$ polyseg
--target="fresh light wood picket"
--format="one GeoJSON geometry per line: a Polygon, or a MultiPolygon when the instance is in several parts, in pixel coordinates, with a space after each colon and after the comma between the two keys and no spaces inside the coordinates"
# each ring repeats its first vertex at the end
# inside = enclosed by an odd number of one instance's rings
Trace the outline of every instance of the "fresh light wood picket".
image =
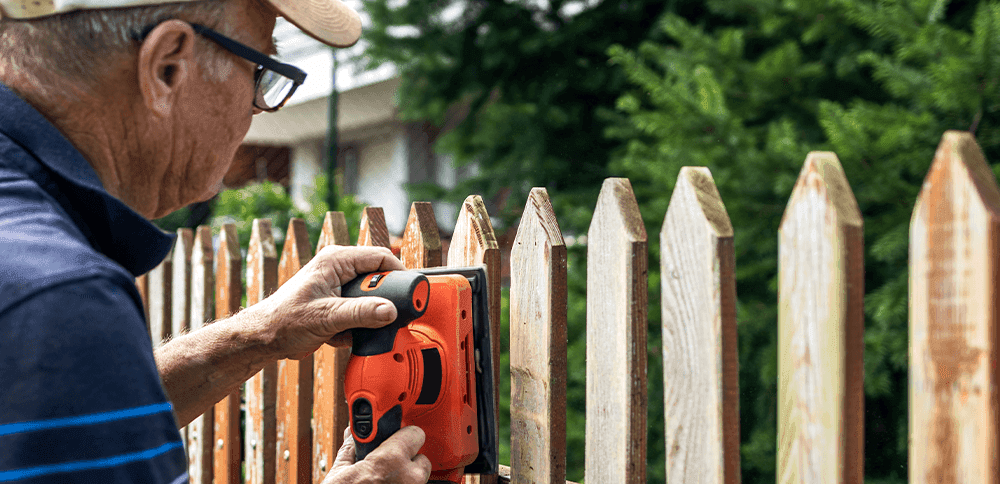
{"type": "Polygon", "coordinates": [[[588,234],[587,287],[587,349],[586,460],[585,481],[592,483],[617,483],[638,484],[646,482],[647,348],[647,236],[630,183],[627,179],[613,178],[604,181],[588,234]]]}
{"type": "Polygon", "coordinates": [[[521,219],[511,253],[510,325],[510,341],[533,342],[529,344],[512,344],[510,348],[511,398],[511,480],[515,483],[564,483],[566,475],[567,292],[567,256],[566,247],[546,190],[542,188],[535,188],[531,191],[521,219]]]}
{"type": "Polygon", "coordinates": [[[707,168],[683,167],[679,174],[660,233],[660,263],[662,306],[662,330],[667,482],[729,484],[740,483],[739,434],[739,400],[735,278],[735,261],[732,226],[711,174],[707,168]]]}
{"type": "MultiPolygon", "coordinates": [[[[215,484],[237,484],[241,482],[241,426],[240,418],[242,391],[241,384],[214,407],[214,438],[213,471],[215,484]]],[[[219,245],[216,253],[215,304],[215,319],[222,319],[239,311],[243,294],[243,286],[241,278],[242,266],[242,258],[235,224],[226,224],[220,228],[219,245]]]]}
{"type": "Polygon", "coordinates": [[[998,331],[1000,327],[1000,312],[997,308],[1000,277],[1000,194],[996,180],[973,137],[966,132],[948,132],[943,137],[915,206],[911,225],[910,278],[910,425],[909,474],[911,483],[977,483],[998,482],[998,443],[1000,428],[998,421],[998,331]]]}
{"type": "MultiPolygon", "coordinates": [[[[733,234],[721,197],[707,168],[682,168],[660,231],[662,351],[647,353],[647,238],[628,179],[606,179],[587,238],[587,483],[646,481],[646,357],[663,358],[667,474],[669,482],[736,483],[740,481],[736,331],[733,234]]],[[[972,135],[949,131],[943,137],[913,213],[910,250],[910,482],[1000,482],[997,344],[1000,331],[1000,189],[972,135]]],[[[781,483],[863,482],[863,222],[840,162],[832,152],[808,154],[779,230],[778,302],[779,374],[777,477],[781,483]]],[[[544,189],[535,189],[529,196],[511,252],[511,466],[499,468],[516,482],[561,482],[565,475],[566,276],[567,250],[544,189]]],[[[246,384],[245,474],[247,484],[320,482],[331,467],[348,421],[342,386],[347,350],[323,347],[309,363],[287,361],[267,367],[246,384]]],[[[182,229],[165,264],[138,279],[154,345],[238,309],[240,261],[233,228],[222,227],[214,272],[210,228],[182,229]]],[[[185,430],[192,482],[235,482],[240,436],[234,433],[236,392],[185,430]]],[[[463,202],[445,261],[452,266],[487,265],[493,342],[500,343],[500,249],[482,198],[472,195],[463,202]]],[[[279,267],[270,221],[256,220],[246,261],[247,305],[255,305],[296,272],[312,255],[302,220],[292,220],[279,267]]],[[[400,258],[409,269],[445,263],[431,205],[414,203],[399,246],[400,258]]],[[[358,245],[390,246],[382,208],[364,209],[358,245]]],[[[329,245],[349,245],[343,214],[328,213],[317,251],[329,245]]],[[[499,377],[499,343],[490,358],[499,377]]],[[[470,475],[465,482],[487,481],[470,475]]]]}
{"type": "Polygon", "coordinates": [[[862,218],[836,154],[826,152],[813,152],[808,155],[786,209],[779,231],[779,295],[778,326],[779,370],[778,393],[778,480],[779,484],[802,483],[838,483],[859,484],[863,483],[863,334],[864,328],[863,305],[864,285],[862,218]]]}

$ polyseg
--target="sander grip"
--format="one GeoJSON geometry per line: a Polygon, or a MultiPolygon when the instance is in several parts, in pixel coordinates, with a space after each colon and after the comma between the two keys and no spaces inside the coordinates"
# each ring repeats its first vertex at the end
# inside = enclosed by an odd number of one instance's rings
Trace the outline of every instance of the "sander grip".
{"type": "Polygon", "coordinates": [[[352,330],[352,354],[359,356],[371,356],[385,353],[392,350],[398,330],[407,324],[423,315],[426,310],[429,296],[429,285],[426,275],[413,271],[390,271],[364,274],[343,285],[341,293],[343,297],[358,297],[373,296],[388,299],[397,309],[397,319],[382,328],[356,328],[352,330]]]}

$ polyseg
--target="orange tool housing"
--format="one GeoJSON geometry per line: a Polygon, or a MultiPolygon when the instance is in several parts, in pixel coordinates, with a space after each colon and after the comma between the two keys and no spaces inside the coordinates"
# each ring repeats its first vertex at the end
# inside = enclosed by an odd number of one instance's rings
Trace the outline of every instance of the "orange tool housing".
{"type": "MultiPolygon", "coordinates": [[[[428,457],[432,464],[431,480],[461,481],[464,467],[476,459],[479,449],[473,329],[472,292],[468,279],[460,275],[429,275],[429,303],[424,314],[398,330],[391,351],[373,356],[352,356],[346,370],[345,393],[351,414],[352,432],[357,444],[371,443],[379,433],[381,424],[386,427],[397,427],[384,417],[401,411],[401,426],[415,425],[425,430],[426,440],[420,452],[428,457]]],[[[398,428],[382,428],[383,434],[395,432],[398,428]]]]}

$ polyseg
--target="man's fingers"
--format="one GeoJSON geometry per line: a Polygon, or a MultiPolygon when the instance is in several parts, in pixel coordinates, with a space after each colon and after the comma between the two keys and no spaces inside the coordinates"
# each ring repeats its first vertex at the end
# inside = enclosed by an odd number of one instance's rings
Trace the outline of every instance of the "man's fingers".
{"type": "Polygon", "coordinates": [[[346,347],[351,346],[353,342],[351,330],[341,331],[343,332],[338,333],[329,339],[326,343],[327,344],[334,347],[346,347]]]}
{"type": "Polygon", "coordinates": [[[402,428],[391,436],[371,453],[388,452],[401,452],[408,460],[413,460],[425,442],[425,434],[423,430],[416,426],[408,426],[402,428]]]}
{"type": "Polygon", "coordinates": [[[332,297],[325,300],[329,304],[328,311],[328,324],[335,328],[338,334],[347,329],[354,328],[376,328],[384,326],[395,320],[397,316],[397,312],[393,304],[384,298],[374,297],[360,297],[354,298],[332,297]]]}

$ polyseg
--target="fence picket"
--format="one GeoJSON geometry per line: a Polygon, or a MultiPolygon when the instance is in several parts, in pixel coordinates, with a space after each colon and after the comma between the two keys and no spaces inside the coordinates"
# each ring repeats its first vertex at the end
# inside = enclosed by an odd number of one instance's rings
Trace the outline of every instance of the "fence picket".
{"type": "Polygon", "coordinates": [[[149,286],[148,273],[146,274],[142,274],[135,278],[135,284],[143,304],[143,308],[146,324],[147,332],[152,333],[150,326],[149,303],[149,286]]]}
{"type": "Polygon", "coordinates": [[[1000,320],[997,306],[1000,275],[1000,193],[993,174],[973,136],[966,132],[948,131],[943,136],[913,212],[910,234],[910,280],[909,477],[911,483],[965,482],[976,483],[997,482],[1000,477],[997,461],[998,449],[998,418],[997,331],[1000,320]]]}
{"type": "MultiPolygon", "coordinates": [[[[214,298],[213,252],[211,227],[206,226],[198,226],[192,246],[190,297],[190,329],[194,331],[199,329],[212,318],[214,298]]],[[[189,472],[192,484],[212,484],[213,474],[214,412],[210,410],[195,419],[188,425],[188,440],[189,472]]]]}
{"type": "Polygon", "coordinates": [[[587,354],[586,455],[585,482],[609,482],[637,484],[646,482],[647,358],[647,236],[630,183],[626,178],[608,178],[603,184],[588,233],[587,290],[587,354]]]}
{"type": "MultiPolygon", "coordinates": [[[[247,409],[245,441],[246,484],[270,484],[275,482],[276,470],[276,405],[277,363],[271,363],[266,366],[246,383],[246,405],[247,409]]],[[[278,262],[271,221],[264,219],[254,219],[252,226],[251,237],[247,257],[247,305],[251,306],[263,300],[277,288],[277,274],[278,262]]]]}
{"type": "Polygon", "coordinates": [[[777,470],[779,483],[861,483],[863,479],[863,297],[864,293],[863,222],[855,199],[836,155],[828,152],[813,152],[808,155],[786,208],[779,230],[779,293],[778,326],[779,370],[778,393],[778,443],[777,470]]]}
{"type": "MultiPolygon", "coordinates": [[[[304,484],[312,481],[312,461],[310,449],[312,443],[311,430],[311,422],[313,375],[313,355],[297,360],[286,359],[278,362],[278,378],[276,416],[277,420],[277,482],[289,484],[304,484]]],[[[312,252],[305,223],[302,219],[293,218],[289,223],[278,271],[279,285],[286,282],[310,260],[312,252]]]]}
{"type": "MultiPolygon", "coordinates": [[[[335,460],[339,449],[343,442],[343,436],[349,420],[343,384],[347,361],[350,355],[350,348],[336,348],[324,344],[314,353],[313,422],[313,484],[320,484],[331,468],[335,460]]],[[[316,250],[317,254],[328,245],[350,245],[348,230],[345,215],[341,212],[326,212],[316,250]]]]}
{"type": "Polygon", "coordinates": [[[357,245],[360,246],[390,247],[390,241],[382,207],[367,207],[362,210],[360,228],[357,245]]]}
{"type": "Polygon", "coordinates": [[[567,287],[567,259],[566,248],[546,190],[542,188],[533,188],[530,194],[519,225],[511,255],[510,309],[510,341],[531,344],[510,344],[511,401],[510,405],[512,482],[563,484],[566,474],[567,287]]]}
{"type": "MultiPolygon", "coordinates": [[[[494,394],[499,396],[499,355],[501,351],[500,344],[500,315],[501,297],[500,290],[501,256],[500,251],[485,204],[479,195],[471,195],[464,201],[457,219],[448,254],[447,265],[452,267],[486,265],[492,349],[491,357],[494,379],[494,394]]],[[[496,482],[495,476],[466,475],[465,480],[467,484],[477,483],[490,484],[496,482]]],[[[495,417],[499,423],[499,398],[497,398],[493,410],[495,417]]]]}
{"type": "Polygon", "coordinates": [[[400,258],[406,268],[411,269],[437,267],[442,265],[442,248],[439,229],[434,214],[432,204],[428,202],[413,202],[403,234],[400,254],[400,258]]]}
{"type": "MultiPolygon", "coordinates": [[[[214,484],[238,484],[241,480],[241,453],[240,426],[241,386],[237,386],[233,392],[214,406],[214,434],[215,440],[213,462],[214,484]]],[[[238,312],[242,303],[243,285],[241,280],[242,258],[235,224],[226,224],[221,227],[218,250],[216,254],[215,317],[220,319],[238,312]]]]}
{"type": "MultiPolygon", "coordinates": [[[[189,328],[191,269],[191,261],[194,239],[193,231],[188,228],[179,228],[177,234],[174,245],[170,252],[172,259],[171,292],[171,320],[170,336],[174,337],[184,334],[189,328]]],[[[188,427],[184,426],[180,431],[182,441],[187,445],[188,427]]]]}
{"type": "Polygon", "coordinates": [[[736,484],[740,482],[739,388],[738,377],[735,276],[735,260],[732,226],[710,171],[702,167],[682,167],[671,197],[660,235],[662,339],[666,444],[666,472],[668,482],[687,482],[736,484]]]}
{"type": "Polygon", "coordinates": [[[147,288],[146,298],[147,318],[153,349],[159,347],[164,341],[172,336],[172,293],[173,257],[174,249],[172,248],[163,261],[148,273],[145,277],[147,288]]]}

